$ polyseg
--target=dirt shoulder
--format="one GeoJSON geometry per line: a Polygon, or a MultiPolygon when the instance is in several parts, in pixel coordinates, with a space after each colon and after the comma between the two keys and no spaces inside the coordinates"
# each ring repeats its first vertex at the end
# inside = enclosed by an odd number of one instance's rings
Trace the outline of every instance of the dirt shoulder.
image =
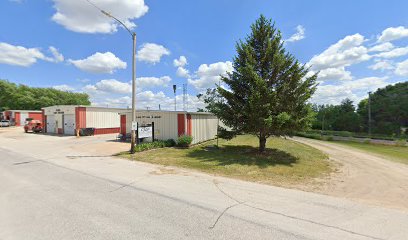
{"type": "Polygon", "coordinates": [[[339,145],[334,143],[296,137],[294,140],[316,148],[328,154],[330,159],[338,164],[338,170],[329,177],[325,179],[321,179],[322,183],[321,187],[312,190],[313,191],[339,197],[343,197],[388,207],[408,209],[408,166],[406,165],[390,161],[381,157],[364,152],[350,147],[339,145]]]}

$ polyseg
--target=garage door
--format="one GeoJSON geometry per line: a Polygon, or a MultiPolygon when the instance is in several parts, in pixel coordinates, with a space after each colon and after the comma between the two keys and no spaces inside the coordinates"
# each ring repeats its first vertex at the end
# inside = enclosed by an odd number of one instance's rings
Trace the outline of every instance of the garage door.
{"type": "Polygon", "coordinates": [[[20,126],[24,126],[25,124],[26,118],[30,117],[28,115],[28,113],[20,113],[20,126]]]}
{"type": "Polygon", "coordinates": [[[55,122],[55,117],[52,115],[48,115],[47,118],[47,132],[50,133],[56,133],[55,127],[56,129],[55,122]]]}
{"type": "Polygon", "coordinates": [[[69,115],[64,115],[63,120],[64,118],[64,134],[69,135],[75,135],[75,115],[73,114],[67,114],[69,115]]]}

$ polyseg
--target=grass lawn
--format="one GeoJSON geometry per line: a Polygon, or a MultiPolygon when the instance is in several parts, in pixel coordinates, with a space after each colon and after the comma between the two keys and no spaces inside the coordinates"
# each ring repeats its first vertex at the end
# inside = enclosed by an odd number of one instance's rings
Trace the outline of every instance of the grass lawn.
{"type": "Polygon", "coordinates": [[[361,150],[375,154],[390,160],[403,163],[408,164],[408,147],[383,145],[363,143],[353,142],[337,141],[335,142],[342,145],[346,145],[352,147],[357,148],[361,150]]]}
{"type": "Polygon", "coordinates": [[[246,180],[271,184],[276,185],[284,185],[301,183],[330,172],[333,169],[325,154],[318,150],[300,143],[279,138],[269,138],[267,142],[267,151],[263,154],[257,153],[258,139],[253,136],[244,135],[236,138],[230,141],[220,140],[220,149],[213,147],[216,141],[210,141],[204,144],[187,149],[169,148],[165,148],[136,153],[133,157],[130,153],[122,153],[120,156],[135,160],[168,166],[174,166],[193,169],[216,175],[231,177],[246,180]]]}

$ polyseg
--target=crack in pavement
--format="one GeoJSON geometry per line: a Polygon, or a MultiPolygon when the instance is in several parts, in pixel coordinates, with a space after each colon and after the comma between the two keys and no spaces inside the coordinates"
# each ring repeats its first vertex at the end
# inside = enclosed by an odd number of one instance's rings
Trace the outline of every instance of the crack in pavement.
{"type": "Polygon", "coordinates": [[[318,222],[311,220],[293,216],[282,213],[269,210],[254,206],[250,205],[245,201],[245,202],[240,201],[230,195],[223,190],[219,187],[220,182],[217,182],[214,178],[213,182],[219,191],[229,198],[235,201],[236,203],[227,207],[224,210],[219,216],[215,222],[209,229],[213,229],[216,225],[221,217],[230,209],[239,205],[243,205],[253,209],[265,212],[272,214],[281,216],[292,219],[310,223],[313,224],[334,229],[355,235],[361,236],[367,238],[378,240],[385,240],[385,239],[363,234],[353,231],[338,227],[318,222]]]}
{"type": "Polygon", "coordinates": [[[353,231],[338,227],[322,223],[317,222],[312,220],[301,218],[293,216],[287,215],[283,213],[273,211],[257,207],[244,203],[242,204],[253,209],[273,214],[278,215],[289,218],[306,222],[314,224],[325,227],[331,228],[342,231],[352,234],[368,238],[372,239],[381,240],[385,240],[385,239],[372,236],[355,232],[353,231]]]}
{"type": "Polygon", "coordinates": [[[229,206],[224,209],[219,215],[216,220],[213,224],[213,225],[209,227],[209,229],[213,229],[224,214],[230,209],[234,207],[242,204],[246,202],[242,202],[234,198],[222,190],[218,185],[221,182],[219,182],[215,179],[214,178],[213,182],[217,189],[224,195],[236,202],[236,203],[229,206]]]}
{"type": "Polygon", "coordinates": [[[40,161],[38,160],[35,160],[31,161],[27,161],[21,162],[13,163],[13,165],[19,165],[31,163],[40,161]]]}
{"type": "Polygon", "coordinates": [[[225,213],[228,210],[232,208],[241,204],[242,203],[236,203],[232,205],[227,207],[228,208],[225,208],[217,218],[215,222],[214,222],[212,226],[209,227],[209,229],[213,229],[216,225],[220,219],[225,213]]]}
{"type": "Polygon", "coordinates": [[[125,184],[115,189],[110,191],[110,193],[117,191],[123,188],[125,188],[131,186],[136,183],[139,182],[147,177],[148,176],[144,176],[140,178],[127,184],[125,184]]]}

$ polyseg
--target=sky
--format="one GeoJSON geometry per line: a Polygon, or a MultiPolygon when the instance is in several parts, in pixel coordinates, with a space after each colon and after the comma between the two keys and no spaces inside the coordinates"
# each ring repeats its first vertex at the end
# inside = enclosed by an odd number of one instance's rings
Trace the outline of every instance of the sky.
{"type": "Polygon", "coordinates": [[[187,90],[185,108],[192,111],[204,105],[195,95],[218,83],[219,76],[231,71],[236,42],[245,38],[250,32],[250,25],[262,14],[274,21],[277,28],[282,32],[285,48],[302,62],[310,67],[310,75],[319,71],[318,88],[310,102],[321,104],[337,104],[347,97],[356,103],[367,96],[368,92],[387,85],[408,80],[408,1],[345,0],[341,1],[316,0],[312,1],[232,0],[182,0],[176,1],[138,0],[0,0],[0,79],[36,87],[50,87],[67,91],[89,93],[93,105],[116,107],[127,107],[131,105],[132,54],[132,36],[112,19],[102,14],[95,6],[108,12],[120,20],[137,35],[136,74],[136,105],[138,109],[174,109],[173,84],[177,85],[176,96],[177,110],[183,110],[183,83],[187,90]]]}

